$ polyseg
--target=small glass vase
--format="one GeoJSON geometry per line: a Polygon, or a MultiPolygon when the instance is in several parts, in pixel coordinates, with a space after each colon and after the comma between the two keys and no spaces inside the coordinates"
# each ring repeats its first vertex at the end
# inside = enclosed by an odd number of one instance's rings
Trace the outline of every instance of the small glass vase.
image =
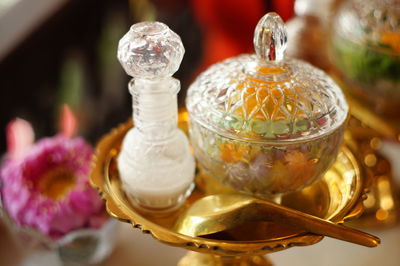
{"type": "Polygon", "coordinates": [[[115,245],[117,227],[119,223],[117,220],[110,218],[98,229],[86,228],[73,231],[65,235],[61,239],[54,240],[47,236],[31,228],[18,226],[7,213],[6,209],[1,206],[0,211],[0,216],[11,232],[19,249],[23,251],[23,258],[19,265],[26,266],[39,266],[48,265],[57,266],[66,265],[70,266],[79,265],[94,265],[100,263],[112,252],[115,245]]]}

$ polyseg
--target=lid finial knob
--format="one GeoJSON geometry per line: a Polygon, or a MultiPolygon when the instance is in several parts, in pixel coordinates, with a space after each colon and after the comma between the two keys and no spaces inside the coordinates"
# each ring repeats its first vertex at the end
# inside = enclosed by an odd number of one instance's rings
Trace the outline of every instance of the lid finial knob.
{"type": "Polygon", "coordinates": [[[259,60],[264,61],[279,61],[283,59],[287,43],[287,32],[286,27],[282,19],[277,13],[273,12],[269,12],[261,18],[256,27],[253,40],[255,51],[259,60]]]}

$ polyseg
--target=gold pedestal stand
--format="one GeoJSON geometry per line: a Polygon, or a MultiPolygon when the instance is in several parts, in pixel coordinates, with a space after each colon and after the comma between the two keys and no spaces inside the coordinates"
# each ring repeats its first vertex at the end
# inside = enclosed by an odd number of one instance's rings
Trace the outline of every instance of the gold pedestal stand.
{"type": "MultiPolygon", "coordinates": [[[[369,191],[367,200],[364,203],[365,212],[355,223],[360,227],[385,227],[395,225],[399,220],[399,191],[395,182],[391,166],[391,162],[381,152],[382,145],[383,141],[389,141],[391,145],[400,144],[400,123],[399,118],[387,118],[378,115],[366,108],[367,104],[363,103],[350,95],[346,95],[350,105],[351,117],[347,128],[350,133],[353,140],[358,148],[358,155],[361,161],[361,165],[370,177],[367,186],[369,191]]],[[[341,85],[347,92],[346,86],[343,82],[341,85]]]]}
{"type": "Polygon", "coordinates": [[[389,227],[398,223],[400,218],[400,191],[394,179],[391,162],[381,151],[383,142],[388,142],[392,145],[400,145],[400,110],[398,114],[391,112],[391,116],[380,115],[372,110],[374,106],[366,102],[367,96],[363,94],[363,90],[350,84],[339,70],[331,64],[327,71],[335,80],[345,93],[348,102],[350,107],[350,118],[347,128],[348,136],[351,136],[351,141],[357,148],[357,155],[361,162],[361,166],[368,177],[369,182],[365,184],[368,190],[367,200],[364,201],[364,214],[352,223],[358,227],[369,228],[376,228],[389,227]]]}
{"type": "MultiPolygon", "coordinates": [[[[178,233],[175,227],[175,223],[196,200],[208,195],[230,192],[231,191],[212,178],[198,173],[196,177],[196,187],[192,194],[178,210],[167,214],[154,214],[142,212],[131,205],[122,190],[115,159],[118,154],[121,142],[125,134],[133,123],[128,122],[113,130],[99,142],[91,176],[92,185],[98,189],[102,197],[106,202],[107,211],[113,217],[121,221],[129,223],[143,232],[166,244],[187,249],[191,251],[177,264],[181,266],[220,265],[272,265],[264,255],[265,254],[280,251],[291,247],[312,245],[322,240],[323,236],[312,234],[279,224],[275,224],[267,222],[251,222],[232,229],[204,237],[192,237],[178,233]]],[[[338,223],[341,223],[350,218],[360,215],[362,211],[362,201],[365,197],[364,190],[364,181],[367,177],[355,154],[358,147],[348,134],[346,142],[342,147],[336,161],[329,171],[317,182],[300,191],[283,196],[281,200],[282,205],[338,223]]],[[[179,118],[180,128],[187,130],[187,112],[181,112],[179,118]]]]}
{"type": "Polygon", "coordinates": [[[273,264],[264,256],[249,256],[251,257],[245,256],[217,256],[209,254],[189,251],[186,256],[179,261],[178,266],[208,266],[212,265],[219,266],[272,266],[273,264]]]}

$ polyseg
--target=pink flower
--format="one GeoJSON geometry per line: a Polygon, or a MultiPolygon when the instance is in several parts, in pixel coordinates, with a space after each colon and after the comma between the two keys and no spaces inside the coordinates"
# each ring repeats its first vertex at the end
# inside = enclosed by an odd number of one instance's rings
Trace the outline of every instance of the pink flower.
{"type": "MultiPolygon", "coordinates": [[[[19,147],[20,151],[25,150],[24,154],[10,150],[0,170],[0,176],[2,183],[1,193],[4,206],[11,217],[19,226],[34,228],[44,234],[56,239],[76,229],[91,227],[100,227],[105,220],[103,203],[88,181],[88,177],[93,150],[82,138],[69,139],[71,131],[67,126],[68,134],[62,134],[52,137],[42,139],[28,149],[14,144],[10,147],[19,147]]],[[[13,126],[21,130],[25,126],[13,126]]],[[[14,136],[22,136],[25,134],[10,134],[14,136]]],[[[13,123],[21,123],[20,119],[13,123]]],[[[26,140],[21,142],[27,144],[26,140]]]]}

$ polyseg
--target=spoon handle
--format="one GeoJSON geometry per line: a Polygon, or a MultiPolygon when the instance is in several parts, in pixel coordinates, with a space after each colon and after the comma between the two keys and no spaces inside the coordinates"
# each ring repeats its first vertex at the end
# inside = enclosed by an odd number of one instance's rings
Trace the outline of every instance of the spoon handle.
{"type": "Polygon", "coordinates": [[[374,247],[380,244],[380,240],[379,238],[364,232],[325,220],[318,217],[307,214],[275,204],[268,202],[263,202],[259,205],[265,208],[265,213],[268,217],[267,219],[275,222],[279,222],[300,229],[305,230],[309,232],[334,238],[365,246],[370,247],[374,247]]]}

